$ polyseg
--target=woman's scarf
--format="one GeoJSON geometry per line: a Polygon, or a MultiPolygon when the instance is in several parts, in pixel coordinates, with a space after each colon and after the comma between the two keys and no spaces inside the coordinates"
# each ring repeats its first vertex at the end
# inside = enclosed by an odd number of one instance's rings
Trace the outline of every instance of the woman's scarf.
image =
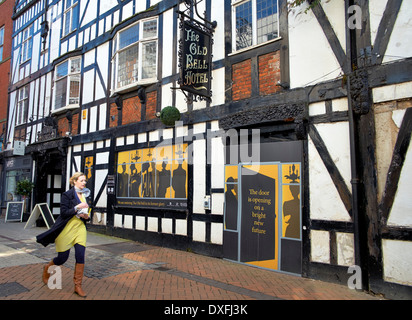
{"type": "Polygon", "coordinates": [[[90,195],[90,190],[87,188],[80,189],[76,187],[75,188],[74,186],[76,193],[83,194],[85,198],[89,197],[90,195]]]}

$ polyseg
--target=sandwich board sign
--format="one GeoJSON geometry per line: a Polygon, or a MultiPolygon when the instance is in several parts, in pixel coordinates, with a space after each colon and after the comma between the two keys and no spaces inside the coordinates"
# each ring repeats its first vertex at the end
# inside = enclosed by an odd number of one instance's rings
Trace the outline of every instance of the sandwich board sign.
{"type": "Polygon", "coordinates": [[[17,221],[21,222],[22,220],[23,211],[24,207],[24,202],[22,201],[18,201],[20,202],[8,202],[7,205],[7,209],[5,218],[5,222],[12,221],[17,221]]]}
{"type": "Polygon", "coordinates": [[[26,229],[28,227],[33,227],[35,224],[40,215],[42,216],[45,222],[48,229],[52,226],[55,222],[54,218],[47,203],[39,203],[41,204],[36,204],[24,228],[26,229]]]}

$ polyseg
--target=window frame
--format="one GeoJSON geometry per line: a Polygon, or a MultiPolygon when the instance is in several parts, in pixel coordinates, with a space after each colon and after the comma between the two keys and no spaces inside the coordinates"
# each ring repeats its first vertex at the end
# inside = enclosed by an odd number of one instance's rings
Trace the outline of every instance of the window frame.
{"type": "Polygon", "coordinates": [[[18,126],[27,123],[27,119],[29,106],[29,100],[30,90],[29,85],[26,85],[18,90],[17,93],[18,97],[17,98],[17,105],[16,112],[15,125],[18,126]],[[24,96],[21,96],[23,92],[24,96]]]}
{"type": "Polygon", "coordinates": [[[275,0],[277,6],[276,10],[277,20],[277,35],[275,38],[259,43],[258,44],[257,10],[257,0],[232,0],[231,6],[232,6],[232,50],[233,53],[236,53],[249,50],[256,47],[261,46],[274,41],[280,39],[279,30],[280,32],[280,27],[279,0],[275,0]],[[248,46],[241,48],[237,49],[237,39],[236,35],[237,31],[236,24],[236,8],[249,2],[250,2],[252,7],[252,44],[248,46]]]}
{"type": "Polygon", "coordinates": [[[62,35],[62,37],[64,37],[75,31],[78,27],[79,21],[79,1],[77,0],[66,0],[65,4],[65,8],[63,14],[62,35]],[[73,24],[73,14],[74,10],[77,10],[77,22],[76,20],[73,24]],[[68,14],[70,19],[69,24],[69,29],[70,30],[66,31],[66,25],[68,17],[68,14]],[[71,4],[68,8],[67,5],[68,3],[72,3],[71,4]]]}
{"type": "Polygon", "coordinates": [[[53,89],[54,87],[53,102],[53,111],[58,111],[70,106],[76,107],[80,107],[81,85],[81,72],[82,56],[76,56],[67,59],[56,65],[55,67],[53,89]],[[66,85],[65,92],[66,97],[65,100],[60,107],[56,108],[57,100],[57,87],[59,83],[66,81],[66,85]],[[71,97],[70,92],[72,80],[71,82],[71,78],[78,77],[78,97],[71,97]],[[63,75],[59,76],[58,72],[58,68],[63,65],[67,62],[67,73],[63,75]],[[73,70],[73,61],[78,60],[78,64],[79,62],[78,70],[73,70]],[[71,102],[70,99],[72,98],[77,99],[77,102],[71,102]]]}
{"type": "Polygon", "coordinates": [[[112,94],[119,92],[126,91],[140,85],[152,84],[158,81],[159,46],[159,21],[157,16],[141,20],[117,32],[113,39],[113,45],[111,62],[112,74],[112,86],[111,90],[112,94]],[[137,47],[137,69],[137,80],[131,82],[127,79],[128,83],[124,85],[119,85],[119,56],[132,48],[137,47]],[[143,72],[144,68],[143,59],[145,45],[150,44],[151,43],[155,43],[155,61],[153,74],[155,76],[148,78],[143,78],[143,72]],[[138,30],[139,38],[135,41],[120,48],[120,36],[131,29],[137,26],[138,30]],[[144,37],[144,23],[155,21],[156,25],[156,34],[153,36],[144,37]]]}
{"type": "Polygon", "coordinates": [[[20,64],[22,64],[30,60],[33,47],[32,38],[33,40],[33,25],[30,25],[30,26],[24,29],[21,34],[22,34],[22,39],[20,57],[20,64]]]}
{"type": "Polygon", "coordinates": [[[5,26],[1,26],[3,27],[0,27],[0,62],[3,61],[4,45],[4,38],[5,30],[5,26]]]}

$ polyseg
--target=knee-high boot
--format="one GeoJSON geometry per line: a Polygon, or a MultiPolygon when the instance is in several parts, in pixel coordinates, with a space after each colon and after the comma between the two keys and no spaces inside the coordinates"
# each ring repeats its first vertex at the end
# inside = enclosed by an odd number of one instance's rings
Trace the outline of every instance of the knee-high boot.
{"type": "Polygon", "coordinates": [[[50,277],[50,273],[48,271],[49,267],[54,265],[54,263],[52,259],[44,268],[43,271],[42,279],[45,285],[46,284],[47,286],[48,282],[48,281],[50,277]]]}
{"type": "Polygon", "coordinates": [[[84,269],[84,264],[77,263],[75,264],[74,279],[74,283],[75,287],[74,292],[80,296],[81,297],[86,297],[86,295],[81,286],[82,285],[82,281],[84,269]]]}

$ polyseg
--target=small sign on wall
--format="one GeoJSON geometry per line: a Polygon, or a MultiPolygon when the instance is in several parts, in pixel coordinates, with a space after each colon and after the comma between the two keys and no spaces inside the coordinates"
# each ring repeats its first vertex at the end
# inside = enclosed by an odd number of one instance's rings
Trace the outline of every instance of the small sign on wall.
{"type": "Polygon", "coordinates": [[[21,141],[19,141],[15,140],[14,143],[13,151],[13,155],[19,155],[24,156],[25,154],[25,142],[21,141]]]}

